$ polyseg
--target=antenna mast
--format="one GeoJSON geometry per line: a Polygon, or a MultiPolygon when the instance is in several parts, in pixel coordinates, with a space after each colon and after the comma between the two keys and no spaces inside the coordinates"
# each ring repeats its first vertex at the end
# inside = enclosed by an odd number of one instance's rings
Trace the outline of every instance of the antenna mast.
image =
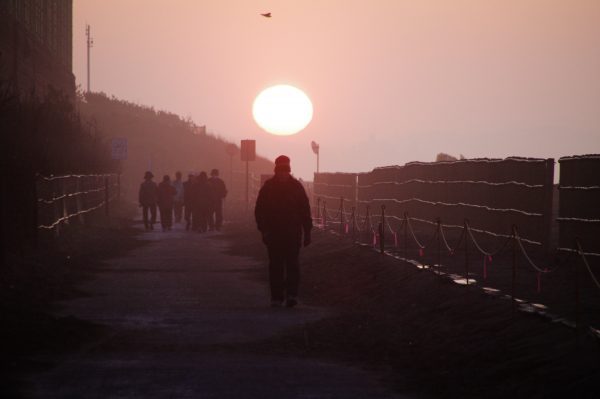
{"type": "Polygon", "coordinates": [[[86,24],[86,35],[87,41],[86,39],[87,51],[87,92],[90,92],[90,50],[93,46],[93,38],[91,37],[90,26],[89,24],[86,24]]]}

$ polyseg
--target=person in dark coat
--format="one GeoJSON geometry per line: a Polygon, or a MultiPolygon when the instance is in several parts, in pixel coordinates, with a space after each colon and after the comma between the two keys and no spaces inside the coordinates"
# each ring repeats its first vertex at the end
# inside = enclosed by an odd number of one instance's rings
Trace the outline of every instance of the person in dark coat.
{"type": "Polygon", "coordinates": [[[184,203],[184,185],[182,179],[182,173],[178,170],[175,175],[175,179],[172,183],[172,186],[176,189],[176,194],[174,198],[174,215],[175,223],[180,223],[182,218],[183,209],[184,203]]]}
{"type": "Polygon", "coordinates": [[[170,177],[167,175],[165,175],[162,182],[158,186],[157,195],[158,193],[158,205],[160,213],[162,227],[163,231],[171,230],[173,222],[173,214],[174,198],[176,194],[176,190],[171,184],[170,177]]]}
{"type": "Polygon", "coordinates": [[[142,207],[144,225],[146,230],[153,230],[153,226],[156,221],[157,192],[157,185],[152,180],[154,176],[150,171],[146,171],[144,177],[144,182],[140,184],[139,195],[139,206],[142,207]],[[150,221],[147,217],[150,210],[150,221]]]}
{"type": "Polygon", "coordinates": [[[209,217],[208,221],[209,225],[209,230],[215,230],[220,231],[223,221],[223,201],[227,194],[227,190],[224,181],[219,178],[219,173],[218,169],[212,169],[211,173],[211,177],[208,181],[211,198],[209,217]]]}
{"type": "Polygon", "coordinates": [[[186,230],[190,230],[191,226],[192,219],[193,199],[193,188],[192,190],[195,176],[189,172],[187,181],[183,183],[183,191],[184,213],[184,218],[186,222],[186,230]]]}
{"type": "Polygon", "coordinates": [[[292,307],[296,305],[300,275],[299,266],[299,252],[302,244],[307,247],[311,242],[312,219],[308,197],[301,183],[291,175],[290,161],[287,156],[282,155],[275,160],[275,176],[267,180],[259,192],[255,208],[255,216],[257,227],[268,250],[271,299],[271,306],[281,306],[285,298],[286,307],[292,307]]]}
{"type": "Polygon", "coordinates": [[[211,199],[210,187],[208,183],[208,175],[203,170],[195,180],[192,188],[193,192],[192,196],[193,204],[193,230],[200,232],[206,232],[207,230],[211,199]]]}

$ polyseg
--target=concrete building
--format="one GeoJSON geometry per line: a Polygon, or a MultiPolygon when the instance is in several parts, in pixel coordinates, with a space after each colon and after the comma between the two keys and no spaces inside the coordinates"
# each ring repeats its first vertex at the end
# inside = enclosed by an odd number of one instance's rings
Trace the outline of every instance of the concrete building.
{"type": "Polygon", "coordinates": [[[0,0],[0,81],[22,95],[33,93],[39,96],[45,95],[50,85],[72,97],[75,92],[75,80],[72,70],[72,0],[0,0]]]}

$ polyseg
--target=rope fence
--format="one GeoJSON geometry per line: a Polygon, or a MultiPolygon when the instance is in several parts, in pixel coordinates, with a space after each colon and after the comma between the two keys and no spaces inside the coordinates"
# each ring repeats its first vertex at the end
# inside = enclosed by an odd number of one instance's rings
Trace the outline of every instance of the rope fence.
{"type": "MultiPolygon", "coordinates": [[[[572,255],[577,255],[587,275],[600,293],[600,283],[586,257],[597,254],[584,251],[579,241],[574,241],[572,248],[555,248],[554,258],[558,260],[558,254],[566,253],[568,258],[560,262],[556,261],[552,264],[541,265],[534,260],[525,244],[539,247],[542,243],[525,239],[520,235],[518,226],[513,225],[509,234],[499,233],[473,228],[470,221],[465,219],[462,226],[442,223],[442,219],[438,217],[432,221],[411,217],[406,211],[402,216],[386,215],[386,206],[381,204],[381,214],[372,214],[371,206],[365,205],[362,221],[355,207],[348,218],[343,208],[343,199],[339,199],[340,205],[339,209],[328,208],[318,197],[317,202],[322,204],[319,227],[325,230],[338,231],[348,236],[352,231],[352,238],[360,244],[366,240],[369,245],[383,254],[393,254],[399,250],[402,254],[402,259],[414,264],[420,264],[408,255],[409,242],[417,248],[420,259],[431,249],[437,252],[438,261],[435,267],[435,273],[441,275],[441,256],[443,251],[449,256],[454,256],[459,249],[464,250],[465,258],[465,273],[466,287],[475,282],[470,278],[469,249],[473,248],[482,258],[482,274],[484,282],[489,276],[489,267],[495,257],[504,254],[511,254],[511,261],[512,276],[510,297],[514,313],[516,307],[520,300],[516,298],[517,270],[517,257],[521,256],[525,261],[525,265],[536,275],[536,292],[540,294],[543,276],[550,275],[572,260],[572,255]],[[504,239],[495,249],[487,248],[481,243],[476,234],[488,235],[504,239]],[[434,227],[433,231],[424,239],[413,226],[414,220],[434,227]],[[460,234],[455,243],[449,244],[446,229],[460,230],[460,234]],[[331,227],[348,222],[350,228],[340,229],[331,227]],[[386,241],[384,231],[390,234],[391,239],[386,241]],[[400,246],[399,237],[403,238],[404,244],[400,246]]],[[[432,267],[421,264],[420,269],[428,269],[432,267]]]]}
{"type": "Polygon", "coordinates": [[[105,215],[109,216],[110,203],[120,197],[120,174],[71,174],[70,175],[48,176],[37,175],[35,187],[37,207],[36,215],[37,219],[36,226],[39,231],[54,231],[59,234],[61,225],[70,223],[71,219],[77,219],[83,221],[83,216],[91,213],[96,210],[105,209],[105,215]]]}

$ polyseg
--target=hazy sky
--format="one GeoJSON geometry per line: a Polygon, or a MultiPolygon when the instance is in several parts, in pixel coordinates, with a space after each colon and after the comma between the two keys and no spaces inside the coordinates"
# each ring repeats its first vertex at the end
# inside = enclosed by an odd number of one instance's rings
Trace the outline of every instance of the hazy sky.
{"type": "Polygon", "coordinates": [[[428,0],[364,1],[341,0],[263,1],[242,0],[74,0],[74,71],[79,85],[86,86],[85,23],[90,23],[95,43],[92,53],[92,90],[191,117],[199,125],[206,124],[209,131],[236,142],[243,138],[257,139],[257,152],[271,158],[283,153],[290,155],[294,174],[312,179],[316,159],[310,148],[311,139],[321,144],[321,171],[367,171],[377,166],[433,160],[438,152],[477,157],[533,156],[547,157],[600,152],[600,0],[428,0]],[[314,121],[296,136],[276,137],[263,131],[252,121],[252,101],[261,90],[276,83],[293,84],[306,92],[314,104],[314,121]],[[272,12],[271,20],[260,16],[260,12],[272,12]]]}

